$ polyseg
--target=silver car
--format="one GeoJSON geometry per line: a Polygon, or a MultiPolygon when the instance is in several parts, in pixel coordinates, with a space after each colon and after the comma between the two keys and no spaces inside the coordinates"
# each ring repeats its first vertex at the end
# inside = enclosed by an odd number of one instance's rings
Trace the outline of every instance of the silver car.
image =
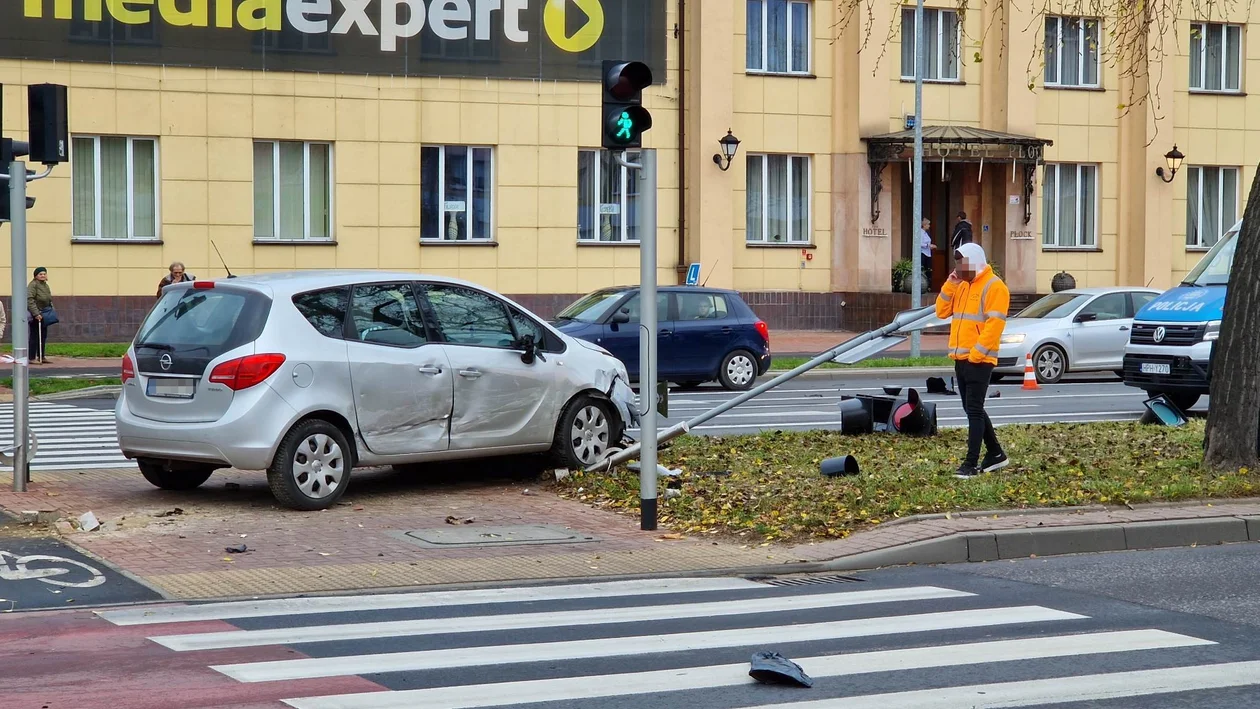
{"type": "Polygon", "coordinates": [[[600,346],[564,335],[512,301],[470,283],[404,273],[341,271],[260,275],[169,286],[142,325],[122,364],[122,392],[115,407],[120,447],[151,483],[163,489],[188,490],[200,485],[218,468],[266,470],[271,490],[284,506],[308,510],[330,507],[346,490],[352,468],[550,451],[561,465],[577,468],[600,461],[636,418],[625,366],[600,346]]]}
{"type": "Polygon", "coordinates": [[[1109,287],[1065,290],[1039,299],[1007,322],[1000,344],[997,367],[994,371],[994,381],[1005,375],[1023,375],[1027,355],[1031,354],[1035,374],[1039,383],[1054,384],[1069,372],[1109,371],[1122,372],[1125,346],[1128,342],[1134,315],[1142,306],[1159,295],[1159,291],[1140,287],[1109,287]]]}

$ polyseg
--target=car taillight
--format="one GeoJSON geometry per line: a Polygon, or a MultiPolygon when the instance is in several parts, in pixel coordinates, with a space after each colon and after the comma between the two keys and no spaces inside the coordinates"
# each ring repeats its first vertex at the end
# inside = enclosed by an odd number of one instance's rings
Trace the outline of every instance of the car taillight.
{"type": "Polygon", "coordinates": [[[131,359],[129,355],[124,355],[122,359],[121,372],[121,382],[125,383],[129,380],[135,377],[134,367],[131,359]]]}
{"type": "Polygon", "coordinates": [[[765,341],[767,346],[769,345],[770,341],[769,329],[767,323],[759,320],[755,324],[756,329],[765,341]]]}
{"type": "Polygon", "coordinates": [[[238,391],[252,387],[264,381],[277,371],[285,361],[285,356],[281,354],[255,354],[225,362],[215,367],[210,376],[209,382],[223,384],[235,391],[238,391]]]}

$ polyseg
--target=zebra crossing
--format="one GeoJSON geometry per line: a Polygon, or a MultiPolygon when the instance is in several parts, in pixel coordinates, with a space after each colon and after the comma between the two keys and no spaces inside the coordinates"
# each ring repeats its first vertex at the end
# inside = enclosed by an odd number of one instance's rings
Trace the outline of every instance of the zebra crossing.
{"type": "Polygon", "coordinates": [[[806,579],[689,578],[600,582],[570,585],[246,601],[97,611],[97,615],[116,626],[152,626],[148,639],[246,687],[276,686],[283,704],[296,709],[468,709],[486,707],[764,709],[935,709],[1051,706],[1108,699],[1137,699],[1144,708],[1188,692],[1208,692],[1193,706],[1209,706],[1212,692],[1226,692],[1237,705],[1260,704],[1260,655],[1201,636],[1151,626],[1151,615],[1100,616],[1034,603],[1009,602],[1006,594],[933,585],[888,585],[847,576],[806,579]],[[811,689],[761,685],[747,675],[752,652],[773,649],[795,660],[816,682],[811,689]],[[356,677],[373,682],[380,690],[302,695],[303,682],[356,677]],[[290,649],[289,659],[259,659],[258,648],[290,649]]]}
{"type": "MultiPolygon", "coordinates": [[[[29,407],[29,420],[36,437],[36,454],[31,462],[31,470],[69,470],[95,468],[124,468],[135,466],[123,456],[118,446],[115,417],[112,409],[101,410],[53,402],[30,402],[29,407]]],[[[4,404],[0,409],[0,448],[11,447],[13,440],[13,404],[4,404]]],[[[13,470],[10,465],[0,470],[13,470]]]]}

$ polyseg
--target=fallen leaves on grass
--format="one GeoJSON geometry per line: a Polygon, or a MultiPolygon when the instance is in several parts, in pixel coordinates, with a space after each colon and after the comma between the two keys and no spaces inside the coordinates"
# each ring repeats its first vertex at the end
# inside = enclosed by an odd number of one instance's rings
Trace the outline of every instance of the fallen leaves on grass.
{"type": "MultiPolygon", "coordinates": [[[[1013,462],[1006,470],[970,480],[957,480],[952,475],[965,451],[965,430],[953,429],[927,439],[885,434],[846,436],[830,431],[778,432],[732,437],[683,437],[661,455],[661,463],[681,470],[681,496],[661,500],[660,523],[682,534],[731,534],[750,542],[842,538],[859,529],[916,514],[1007,508],[1061,507],[1092,504],[1120,505],[1165,500],[1255,495],[1260,479],[1248,471],[1214,476],[1201,470],[1203,422],[1177,428],[1121,423],[1008,426],[998,432],[1013,462]],[[852,453],[862,463],[862,475],[824,479],[817,468],[823,458],[852,453]],[[695,471],[732,470],[730,475],[716,477],[695,471]]],[[[602,508],[638,514],[638,474],[622,470],[611,474],[577,473],[558,483],[558,494],[602,508]]]]}

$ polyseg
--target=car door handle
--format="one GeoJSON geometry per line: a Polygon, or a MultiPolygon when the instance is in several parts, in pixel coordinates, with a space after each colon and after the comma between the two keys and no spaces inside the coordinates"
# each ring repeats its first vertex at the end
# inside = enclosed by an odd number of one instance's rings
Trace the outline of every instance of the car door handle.
{"type": "Polygon", "coordinates": [[[732,330],[732,328],[728,326],[725,326],[721,328],[721,332],[725,334],[729,334],[732,330]]]}
{"type": "Polygon", "coordinates": [[[470,379],[480,378],[482,374],[479,370],[473,369],[463,369],[459,371],[460,376],[470,379]]]}
{"type": "Polygon", "coordinates": [[[1128,331],[1131,329],[1127,326],[1122,326],[1118,329],[1121,331],[1128,331]]]}
{"type": "Polygon", "coordinates": [[[440,375],[444,371],[440,367],[432,365],[418,367],[418,371],[423,374],[434,375],[440,375]]]}
{"type": "Polygon", "coordinates": [[[659,334],[666,335],[672,334],[672,331],[667,329],[661,329],[659,334]]]}

